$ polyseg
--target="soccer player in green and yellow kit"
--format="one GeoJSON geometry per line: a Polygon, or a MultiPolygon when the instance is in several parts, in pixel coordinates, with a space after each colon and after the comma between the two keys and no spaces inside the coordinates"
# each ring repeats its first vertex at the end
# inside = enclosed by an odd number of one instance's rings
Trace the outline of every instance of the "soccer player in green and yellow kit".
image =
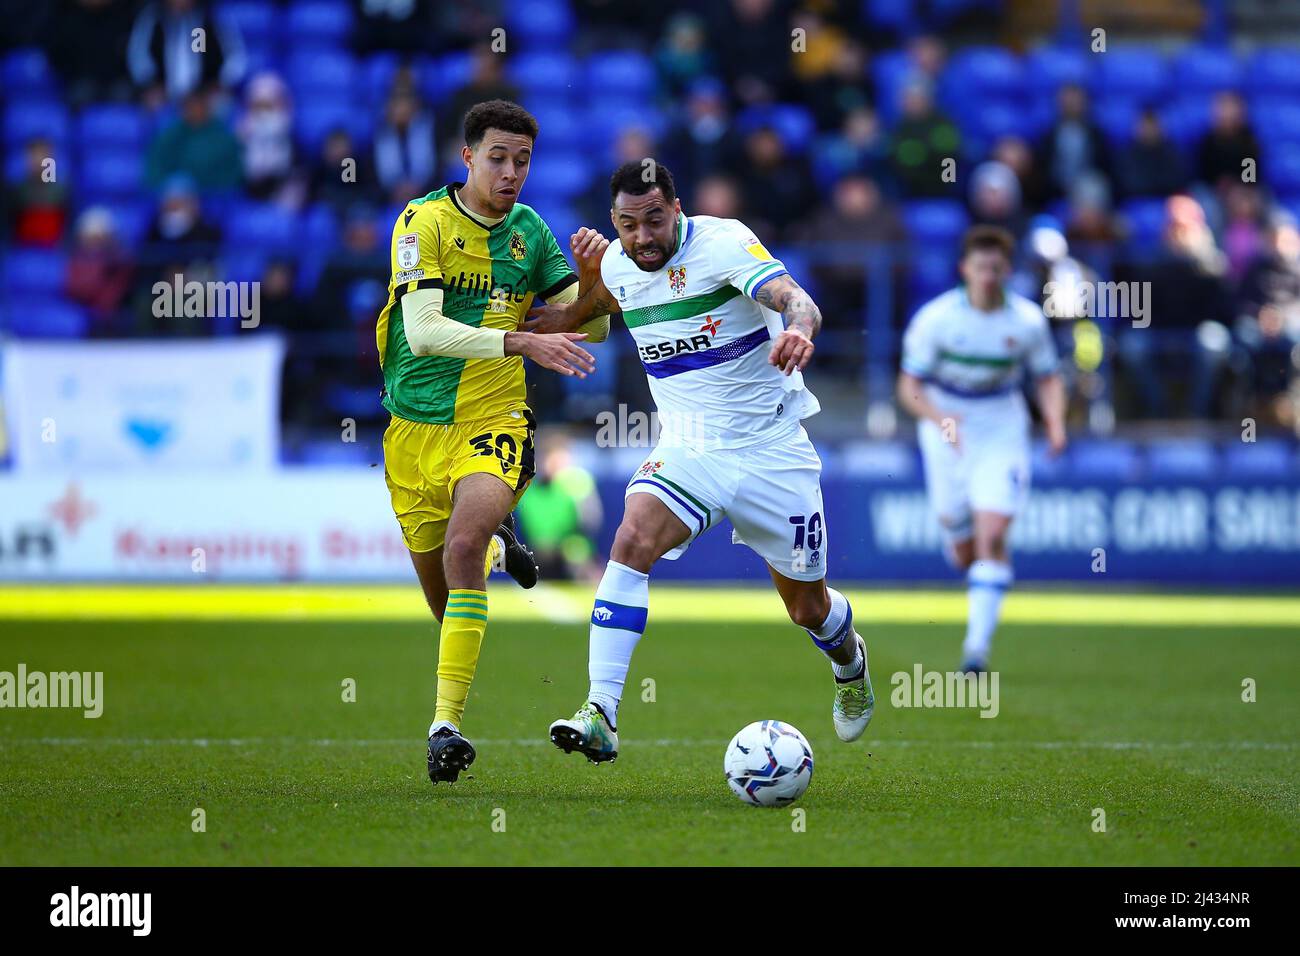
{"type": "Polygon", "coordinates": [[[453,781],[475,758],[474,748],[459,730],[488,618],[486,578],[491,548],[504,547],[507,569],[526,587],[536,582],[536,567],[514,537],[510,514],[532,478],[534,419],[527,405],[523,356],[561,374],[583,376],[594,369],[593,357],[576,342],[604,340],[609,316],[594,320],[575,333],[540,334],[518,331],[535,297],[560,303],[576,300],[580,285],[551,232],[534,210],[517,201],[529,171],[538,125],[533,116],[515,103],[497,100],[477,104],[465,115],[463,156],[468,177],[408,203],[392,230],[390,296],[377,321],[377,341],[385,385],[383,403],[393,416],[384,436],[385,475],[395,512],[429,606],[440,623],[435,719],[429,730],[428,771],[432,781],[453,781]]]}

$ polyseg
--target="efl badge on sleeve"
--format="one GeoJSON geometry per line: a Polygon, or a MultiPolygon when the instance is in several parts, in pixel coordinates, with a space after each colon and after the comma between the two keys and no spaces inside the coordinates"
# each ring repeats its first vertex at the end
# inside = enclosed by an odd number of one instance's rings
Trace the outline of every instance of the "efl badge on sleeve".
{"type": "Polygon", "coordinates": [[[412,270],[418,265],[420,258],[418,234],[403,234],[396,239],[396,246],[397,264],[401,270],[412,270]]]}

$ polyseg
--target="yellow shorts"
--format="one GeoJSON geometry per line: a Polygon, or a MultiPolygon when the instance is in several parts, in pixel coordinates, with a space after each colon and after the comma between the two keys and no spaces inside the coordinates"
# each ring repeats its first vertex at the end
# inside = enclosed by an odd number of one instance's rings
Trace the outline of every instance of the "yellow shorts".
{"type": "Polygon", "coordinates": [[[385,478],[391,494],[392,505],[408,549],[425,553],[443,547],[456,484],[468,474],[485,473],[497,476],[514,491],[517,503],[534,474],[534,443],[535,418],[526,410],[496,417],[449,424],[430,424],[393,417],[383,436],[385,478]]]}

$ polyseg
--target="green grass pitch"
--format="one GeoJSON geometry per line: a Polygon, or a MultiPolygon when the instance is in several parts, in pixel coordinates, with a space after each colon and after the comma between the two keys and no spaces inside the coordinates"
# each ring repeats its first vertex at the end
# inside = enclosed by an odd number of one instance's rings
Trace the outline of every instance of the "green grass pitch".
{"type": "Polygon", "coordinates": [[[997,638],[1001,713],[984,720],[974,711],[892,707],[890,675],[914,667],[949,671],[959,651],[960,626],[858,623],[867,637],[879,706],[865,739],[842,745],[830,727],[830,670],[802,633],[788,624],[663,624],[651,627],[637,651],[620,722],[624,750],[616,763],[598,767],[552,748],[545,733],[552,718],[570,715],[585,694],[586,625],[509,621],[491,624],[464,729],[479,747],[478,761],[457,785],[430,786],[423,763],[435,658],[432,627],[419,621],[333,622],[0,621],[0,669],[104,671],[105,712],[97,721],[66,710],[0,710],[0,863],[11,865],[584,864],[952,864],[1215,865],[1300,864],[1300,648],[1295,627],[1170,627],[1007,624],[997,638]],[[815,772],[800,814],[742,806],[721,779],[723,745],[743,724],[769,716],[794,723],[814,745],[815,772]],[[1244,678],[1257,681],[1257,702],[1241,701],[1244,678]],[[356,702],[342,700],[346,678],[356,681],[356,702]],[[1105,832],[1094,830],[1094,808],[1105,811],[1105,832]],[[205,832],[192,829],[197,807],[206,814],[205,832]],[[653,679],[653,703],[642,700],[644,680],[653,679]]]}

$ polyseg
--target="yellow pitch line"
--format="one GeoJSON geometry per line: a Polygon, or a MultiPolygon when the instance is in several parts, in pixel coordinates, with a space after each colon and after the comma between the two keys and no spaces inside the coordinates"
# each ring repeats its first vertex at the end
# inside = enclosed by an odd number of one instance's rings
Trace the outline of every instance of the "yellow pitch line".
{"type": "MultiPolygon", "coordinates": [[[[429,616],[416,585],[104,585],[0,584],[0,620],[333,620],[428,620],[429,616]]],[[[1300,631],[1300,597],[1257,595],[1176,595],[1152,593],[1054,592],[1020,591],[1008,596],[1003,619],[1007,623],[1166,626],[1294,626],[1300,631]]],[[[766,588],[653,586],[651,590],[651,619],[656,622],[778,623],[784,618],[776,593],[766,588]]],[[[962,590],[847,590],[856,616],[860,621],[907,624],[961,624],[966,620],[966,596],[962,590]]],[[[594,588],[588,585],[544,584],[531,593],[496,583],[489,591],[490,618],[497,621],[570,621],[581,626],[588,620],[594,588]]]]}

